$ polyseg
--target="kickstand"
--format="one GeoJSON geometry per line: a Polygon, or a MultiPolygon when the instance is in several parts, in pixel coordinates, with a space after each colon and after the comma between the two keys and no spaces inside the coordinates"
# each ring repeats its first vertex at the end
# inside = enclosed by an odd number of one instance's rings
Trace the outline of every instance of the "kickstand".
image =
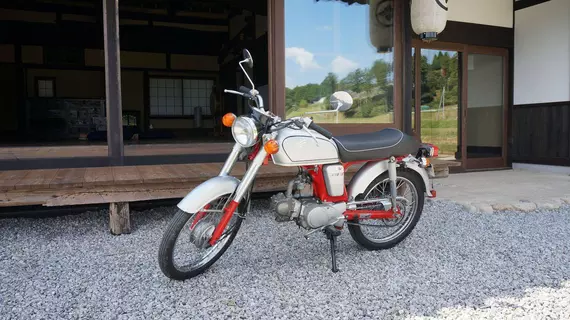
{"type": "Polygon", "coordinates": [[[331,251],[332,265],[332,271],[335,273],[339,271],[338,266],[337,268],[336,253],[335,249],[336,245],[336,238],[341,234],[340,230],[337,229],[332,226],[327,226],[327,227],[323,229],[323,231],[328,239],[330,240],[331,251]]]}

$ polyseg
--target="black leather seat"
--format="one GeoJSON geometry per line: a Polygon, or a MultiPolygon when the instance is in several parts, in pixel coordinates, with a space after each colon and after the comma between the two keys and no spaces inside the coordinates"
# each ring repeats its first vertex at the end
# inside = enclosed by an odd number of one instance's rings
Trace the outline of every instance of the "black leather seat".
{"type": "Polygon", "coordinates": [[[389,128],[380,131],[368,133],[346,135],[332,138],[338,146],[339,156],[342,162],[346,162],[364,160],[372,160],[389,158],[391,156],[404,156],[410,154],[415,155],[419,149],[420,143],[412,136],[408,135],[397,129],[389,128]]]}

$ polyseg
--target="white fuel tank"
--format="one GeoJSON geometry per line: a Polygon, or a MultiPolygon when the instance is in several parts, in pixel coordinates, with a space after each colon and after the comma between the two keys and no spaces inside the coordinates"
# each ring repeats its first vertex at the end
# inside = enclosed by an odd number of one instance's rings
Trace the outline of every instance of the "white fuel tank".
{"type": "Polygon", "coordinates": [[[276,165],[285,166],[292,166],[311,165],[335,163],[339,162],[337,146],[333,141],[314,131],[310,130],[317,140],[318,144],[313,137],[304,130],[298,130],[286,128],[279,131],[277,141],[280,147],[279,151],[271,157],[276,165]]]}

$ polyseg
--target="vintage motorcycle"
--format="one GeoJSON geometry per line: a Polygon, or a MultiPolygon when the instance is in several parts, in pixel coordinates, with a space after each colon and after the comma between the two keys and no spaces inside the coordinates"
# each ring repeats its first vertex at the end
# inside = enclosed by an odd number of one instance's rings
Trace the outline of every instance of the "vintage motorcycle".
{"type": "MultiPolygon", "coordinates": [[[[201,274],[220,258],[231,244],[249,210],[253,183],[260,167],[271,158],[275,165],[299,167],[298,174],[289,182],[286,192],[275,195],[270,200],[277,222],[292,221],[308,231],[305,237],[321,230],[330,241],[333,272],[337,272],[335,242],[345,223],[354,240],[363,247],[372,250],[392,248],[409,235],[418,221],[423,209],[425,196],[436,197],[436,192],[430,188],[434,170],[429,159],[438,156],[438,148],[430,144],[424,144],[396,129],[390,128],[375,132],[334,137],[331,133],[316,124],[309,117],[296,117],[284,120],[264,109],[263,99],[255,87],[243,65],[253,66],[253,60],[248,50],[243,50],[244,59],[238,63],[253,88],[240,87],[238,91],[228,90],[224,92],[248,98],[251,112],[247,115],[237,117],[230,113],[223,116],[222,123],[231,129],[235,144],[219,174],[199,185],[177,204],[178,211],[171,220],[161,242],[158,257],[161,271],[171,279],[184,280],[201,274]],[[239,160],[245,160],[247,169],[241,180],[230,175],[232,169],[239,160]],[[345,173],[351,165],[361,165],[348,184],[345,183],[345,173]],[[379,237],[370,231],[392,231],[379,237]],[[179,241],[187,245],[177,252],[179,241]]],[[[349,94],[343,91],[332,94],[330,101],[341,111],[347,110],[353,102],[349,94]]]]}

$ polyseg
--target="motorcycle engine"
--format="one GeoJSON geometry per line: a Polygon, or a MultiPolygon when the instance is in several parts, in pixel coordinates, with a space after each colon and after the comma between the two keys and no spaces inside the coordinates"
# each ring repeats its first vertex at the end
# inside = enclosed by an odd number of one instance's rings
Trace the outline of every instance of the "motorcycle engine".
{"type": "Polygon", "coordinates": [[[337,226],[342,226],[344,222],[343,218],[343,214],[346,210],[346,203],[322,203],[313,197],[312,187],[310,180],[307,176],[301,174],[289,183],[287,194],[279,193],[271,197],[271,206],[275,213],[275,218],[277,222],[282,222],[294,220],[300,226],[308,230],[318,228],[333,223],[337,226]]]}

